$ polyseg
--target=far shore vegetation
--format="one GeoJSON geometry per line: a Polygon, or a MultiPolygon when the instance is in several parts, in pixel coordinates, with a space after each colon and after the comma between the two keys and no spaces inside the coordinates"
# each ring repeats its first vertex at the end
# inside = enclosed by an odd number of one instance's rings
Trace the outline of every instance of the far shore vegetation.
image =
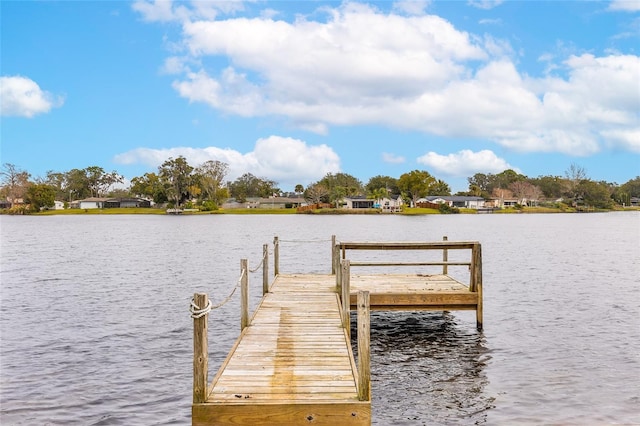
{"type": "MultiPolygon", "coordinates": [[[[182,211],[180,215],[189,216],[234,214],[232,215],[279,215],[298,214],[321,215],[381,215],[381,209],[362,209],[326,208],[300,213],[294,208],[273,209],[235,208],[233,209],[220,209],[213,211],[182,211]]],[[[40,216],[67,215],[167,215],[167,210],[162,208],[154,207],[150,208],[119,208],[83,209],[42,210],[30,214],[40,216]]],[[[544,207],[525,207],[515,208],[492,209],[491,214],[514,214],[557,213],[596,212],[627,211],[640,211],[640,207],[634,207],[607,209],[595,209],[583,210],[574,208],[544,207]]],[[[410,216],[440,214],[449,214],[433,208],[417,208],[405,207],[399,212],[393,214],[410,216]]],[[[454,213],[465,214],[478,214],[478,210],[461,208],[454,213]]]]}
{"type": "Polygon", "coordinates": [[[563,176],[540,176],[533,178],[518,173],[510,169],[497,174],[477,173],[467,178],[468,190],[452,194],[449,184],[424,170],[413,170],[396,177],[381,175],[372,176],[365,184],[348,173],[328,173],[321,179],[306,186],[299,184],[291,192],[282,191],[274,180],[246,173],[234,180],[226,180],[229,165],[220,161],[209,161],[194,167],[183,156],[168,159],[157,170],[132,179],[128,187],[124,187],[124,177],[114,171],[108,172],[97,166],[63,172],[50,171],[43,177],[34,177],[14,164],[4,163],[0,171],[0,213],[9,214],[65,215],[70,214],[165,214],[173,212],[183,215],[222,214],[381,214],[382,208],[345,208],[345,200],[357,197],[376,201],[372,205],[379,206],[386,202],[401,202],[401,207],[392,209],[395,214],[412,215],[425,214],[478,213],[478,209],[457,207],[446,204],[417,207],[418,201],[430,196],[457,196],[476,197],[484,201],[493,213],[514,213],[593,212],[638,209],[640,198],[640,176],[621,184],[590,179],[585,169],[575,164],[570,165],[563,176]],[[82,208],[81,200],[98,199],[127,200],[127,207],[109,208],[82,208]],[[261,204],[251,205],[251,199],[292,199],[281,208],[260,208],[261,204]],[[296,208],[304,205],[324,206],[301,211],[296,208]]]}

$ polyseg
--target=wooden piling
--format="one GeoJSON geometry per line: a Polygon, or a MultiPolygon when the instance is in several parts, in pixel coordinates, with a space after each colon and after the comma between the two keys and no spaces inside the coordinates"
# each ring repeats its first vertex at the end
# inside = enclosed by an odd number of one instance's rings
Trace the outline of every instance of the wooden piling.
{"type": "Polygon", "coordinates": [[[262,263],[263,271],[263,295],[264,295],[269,292],[269,285],[268,266],[269,262],[268,255],[268,244],[264,244],[263,247],[263,259],[262,263]]]}
{"type": "Polygon", "coordinates": [[[360,401],[370,401],[371,386],[370,383],[370,293],[367,291],[359,291],[357,297],[357,327],[358,363],[358,397],[360,401]]]}
{"type": "Polygon", "coordinates": [[[339,245],[335,245],[334,250],[333,264],[332,268],[335,269],[336,287],[336,291],[339,296],[343,295],[342,294],[342,269],[340,261],[339,252],[340,254],[339,245]]]}
{"type": "Polygon", "coordinates": [[[332,275],[335,275],[338,268],[337,256],[338,256],[336,251],[338,247],[336,245],[336,236],[332,235],[331,239],[332,261],[332,275]]]}
{"type": "Polygon", "coordinates": [[[241,331],[249,325],[248,298],[249,298],[248,291],[248,259],[241,259],[241,331]]]}
{"type": "Polygon", "coordinates": [[[471,279],[472,291],[476,291],[478,300],[476,310],[477,328],[480,332],[483,328],[483,307],[482,303],[483,299],[482,288],[482,256],[480,243],[475,243],[472,249],[472,275],[471,279]]]}
{"type": "MultiPolygon", "coordinates": [[[[207,397],[208,379],[208,314],[198,318],[194,318],[194,331],[193,335],[194,339],[193,376],[193,403],[199,403],[206,402],[207,397]]],[[[206,307],[208,303],[208,299],[207,294],[199,293],[194,293],[194,302],[198,309],[202,309],[206,307]]]]}
{"type": "Polygon", "coordinates": [[[348,336],[351,336],[350,329],[350,262],[347,258],[341,262],[341,288],[342,310],[343,327],[344,327],[346,331],[348,336]]]}
{"type": "Polygon", "coordinates": [[[276,235],[274,238],[274,276],[280,275],[279,274],[279,239],[276,235]]]}
{"type": "MultiPolygon", "coordinates": [[[[448,265],[445,263],[448,262],[448,249],[444,248],[446,249],[443,249],[443,265],[442,274],[444,275],[448,274],[448,265]]],[[[447,236],[443,236],[443,241],[448,241],[448,237],[447,236]]]]}

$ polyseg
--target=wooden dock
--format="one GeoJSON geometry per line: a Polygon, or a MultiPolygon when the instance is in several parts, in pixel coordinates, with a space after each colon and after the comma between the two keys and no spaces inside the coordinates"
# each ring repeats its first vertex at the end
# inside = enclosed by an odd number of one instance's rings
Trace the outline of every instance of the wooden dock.
{"type": "Polygon", "coordinates": [[[269,284],[268,267],[269,250],[266,244],[263,248],[263,297],[252,317],[248,314],[248,270],[246,258],[241,261],[241,334],[209,386],[208,383],[208,352],[207,333],[210,302],[205,294],[196,294],[192,303],[194,320],[194,383],[192,425],[371,425],[369,348],[369,309],[438,310],[475,309],[478,313],[478,329],[482,328],[482,297],[481,256],[479,243],[438,242],[434,243],[336,243],[335,236],[332,240],[332,274],[279,274],[279,239],[274,239],[274,281],[269,284]],[[370,262],[352,261],[346,257],[347,252],[355,250],[437,250],[442,253],[442,260],[411,262],[383,261],[370,262]],[[437,274],[352,274],[351,266],[391,266],[438,267],[443,269],[437,274]],[[469,281],[466,285],[452,278],[446,273],[451,265],[469,267],[469,281]],[[357,308],[357,328],[358,358],[354,358],[351,348],[351,308],[357,308]],[[448,261],[448,250],[469,250],[472,258],[467,262],[448,261]]]}

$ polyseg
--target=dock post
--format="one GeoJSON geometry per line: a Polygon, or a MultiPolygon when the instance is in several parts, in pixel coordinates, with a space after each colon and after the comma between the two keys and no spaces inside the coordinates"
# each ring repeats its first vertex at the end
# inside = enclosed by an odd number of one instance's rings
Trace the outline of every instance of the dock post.
{"type": "Polygon", "coordinates": [[[332,257],[332,275],[335,275],[337,270],[336,253],[336,236],[332,234],[331,245],[332,243],[331,247],[332,253],[331,251],[332,257]]]}
{"type": "Polygon", "coordinates": [[[358,329],[357,334],[358,358],[358,397],[360,401],[370,401],[370,293],[367,291],[359,291],[357,297],[357,325],[358,329]]]}
{"type": "Polygon", "coordinates": [[[480,332],[483,328],[483,310],[482,277],[482,255],[480,242],[473,245],[472,254],[472,268],[471,281],[472,291],[476,292],[478,297],[476,309],[477,327],[480,332]]]}
{"type": "Polygon", "coordinates": [[[263,247],[263,259],[262,263],[263,269],[263,295],[267,294],[269,291],[269,287],[268,264],[268,244],[264,244],[263,247]]]}
{"type": "MultiPolygon", "coordinates": [[[[194,339],[193,378],[193,403],[205,403],[207,399],[208,379],[208,313],[198,318],[194,318],[194,331],[193,335],[194,339]]],[[[198,308],[196,309],[202,309],[208,305],[208,299],[207,294],[199,293],[194,293],[194,303],[198,308]]]]}
{"type": "Polygon", "coordinates": [[[346,259],[341,262],[341,289],[342,307],[343,311],[342,315],[343,319],[343,326],[346,330],[348,336],[351,337],[350,326],[350,260],[346,259]]]}
{"type": "Polygon", "coordinates": [[[241,259],[241,331],[249,325],[248,302],[248,259],[241,259]]]}
{"type": "MultiPolygon", "coordinates": [[[[443,262],[447,262],[448,260],[448,251],[447,249],[443,249],[443,262]]],[[[449,274],[448,273],[448,265],[444,264],[443,266],[443,270],[442,274],[445,275],[449,274]]],[[[443,241],[448,241],[448,237],[447,236],[443,236],[443,241]]]]}
{"type": "Polygon", "coordinates": [[[280,275],[279,274],[279,239],[276,235],[274,238],[274,276],[280,275]]]}
{"type": "Polygon", "coordinates": [[[338,294],[338,295],[342,296],[342,269],[339,258],[339,248],[337,245],[335,251],[338,255],[336,259],[336,290],[338,294]]]}

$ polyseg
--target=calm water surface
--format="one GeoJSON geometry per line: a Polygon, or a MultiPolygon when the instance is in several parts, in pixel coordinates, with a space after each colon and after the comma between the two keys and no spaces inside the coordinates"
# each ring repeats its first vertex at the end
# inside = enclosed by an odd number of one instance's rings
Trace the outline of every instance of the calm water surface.
{"type": "MultiPolygon", "coordinates": [[[[189,425],[192,388],[192,323],[187,310],[193,292],[206,292],[214,302],[223,300],[238,281],[240,258],[247,258],[251,268],[259,263],[263,244],[281,238],[281,272],[330,272],[330,235],[342,240],[439,240],[446,234],[450,240],[479,240],[483,245],[485,332],[476,332],[474,312],[428,313],[372,313],[372,370],[373,424],[382,425],[640,424],[640,213],[608,214],[399,216],[196,216],[192,217],[112,216],[0,217],[1,234],[0,349],[0,424],[5,425],[189,425]]],[[[239,333],[239,304],[237,296],[210,316],[210,375],[215,372],[239,333]]],[[[258,303],[261,286],[261,272],[251,275],[253,307],[258,303]]]]}

